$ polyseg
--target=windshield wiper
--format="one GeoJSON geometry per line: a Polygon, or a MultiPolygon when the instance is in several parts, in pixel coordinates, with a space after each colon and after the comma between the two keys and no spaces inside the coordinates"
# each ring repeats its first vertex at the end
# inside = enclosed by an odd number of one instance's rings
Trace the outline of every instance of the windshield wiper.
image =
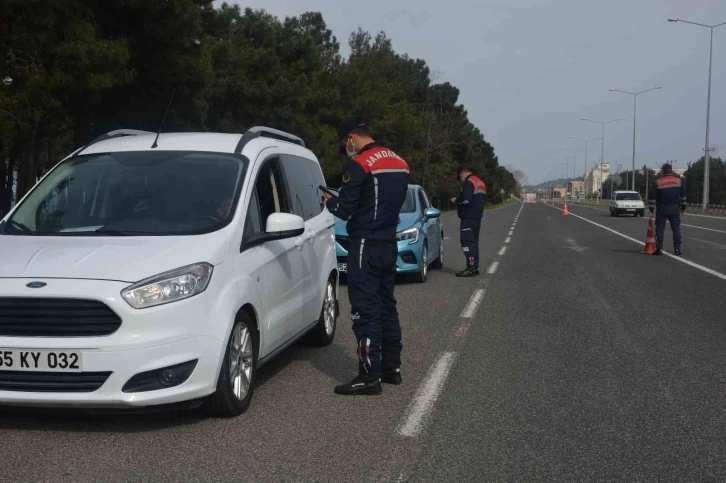
{"type": "Polygon", "coordinates": [[[12,219],[10,219],[9,221],[8,219],[8,224],[12,226],[16,229],[23,233],[29,234],[30,235],[34,235],[34,231],[22,223],[19,222],[12,219]]]}
{"type": "Polygon", "coordinates": [[[101,235],[122,236],[145,235],[154,235],[158,233],[141,231],[127,230],[105,229],[99,229],[88,233],[93,233],[101,235]]]}

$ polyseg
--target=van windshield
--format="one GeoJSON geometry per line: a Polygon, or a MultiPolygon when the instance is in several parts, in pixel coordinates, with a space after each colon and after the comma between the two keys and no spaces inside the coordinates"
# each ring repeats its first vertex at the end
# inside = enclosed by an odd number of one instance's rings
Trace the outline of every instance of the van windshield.
{"type": "Polygon", "coordinates": [[[121,152],[82,156],[71,158],[57,166],[38,184],[7,221],[2,231],[6,235],[102,236],[133,236],[199,234],[214,231],[228,224],[233,215],[247,163],[242,156],[213,153],[160,151],[156,152],[121,152]]]}
{"type": "Polygon", "coordinates": [[[616,200],[633,201],[641,201],[641,196],[637,193],[616,193],[616,200]]]}

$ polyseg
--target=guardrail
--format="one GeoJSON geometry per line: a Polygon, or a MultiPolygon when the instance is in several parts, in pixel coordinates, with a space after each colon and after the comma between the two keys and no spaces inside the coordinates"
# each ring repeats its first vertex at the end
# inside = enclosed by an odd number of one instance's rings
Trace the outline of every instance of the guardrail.
{"type": "Polygon", "coordinates": [[[707,205],[707,209],[703,210],[703,205],[698,203],[688,203],[688,211],[692,212],[716,215],[726,215],[726,205],[710,204],[707,205]]]}

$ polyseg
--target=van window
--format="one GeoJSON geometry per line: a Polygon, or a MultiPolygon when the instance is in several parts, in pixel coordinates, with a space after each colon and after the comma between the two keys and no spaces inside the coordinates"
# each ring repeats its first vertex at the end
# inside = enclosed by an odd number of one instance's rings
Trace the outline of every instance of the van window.
{"type": "Polygon", "coordinates": [[[249,204],[245,223],[244,234],[244,239],[247,240],[253,235],[262,233],[266,229],[262,225],[260,209],[256,188],[254,189],[249,204]]]}
{"type": "Polygon", "coordinates": [[[274,213],[293,213],[290,208],[284,183],[279,166],[279,162],[276,157],[266,161],[260,170],[255,184],[255,188],[260,211],[260,219],[263,230],[266,225],[267,218],[274,213]]]}
{"type": "Polygon", "coordinates": [[[323,194],[319,191],[318,186],[326,186],[326,182],[323,175],[322,170],[319,164],[312,160],[308,159],[307,162],[311,172],[313,179],[313,185],[315,189],[316,196],[316,200],[318,200],[318,209],[317,214],[322,213],[325,206],[323,202],[324,198],[323,194]]]}
{"type": "MultiPolygon", "coordinates": [[[[292,212],[307,221],[321,213],[320,196],[322,195],[317,188],[310,165],[312,161],[301,157],[289,155],[281,155],[282,162],[289,188],[292,205],[292,212]]],[[[318,184],[325,184],[324,180],[318,184]]]]}

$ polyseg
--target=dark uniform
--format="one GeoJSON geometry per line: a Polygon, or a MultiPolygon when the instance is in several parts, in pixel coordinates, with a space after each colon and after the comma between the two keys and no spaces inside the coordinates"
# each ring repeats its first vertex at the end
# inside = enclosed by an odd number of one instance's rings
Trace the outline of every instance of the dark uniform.
{"type": "MultiPolygon", "coordinates": [[[[401,331],[394,293],[397,255],[396,232],[400,210],[404,202],[408,187],[409,168],[406,162],[387,147],[377,143],[371,143],[350,159],[338,198],[331,198],[327,203],[328,210],[337,217],[347,221],[347,230],[350,240],[348,255],[348,289],[352,312],[353,330],[358,343],[359,376],[368,381],[375,380],[378,385],[382,374],[385,382],[387,373],[399,371],[402,350],[401,331]]],[[[355,379],[351,384],[355,389],[355,379]]]]}
{"type": "Polygon", "coordinates": [[[656,254],[660,254],[662,249],[666,222],[670,223],[673,234],[674,250],[676,255],[681,255],[681,247],[680,214],[685,211],[687,199],[685,181],[681,178],[673,174],[671,166],[667,164],[663,166],[663,176],[656,179],[649,191],[649,212],[656,210],[656,254]]]}
{"type": "Polygon", "coordinates": [[[461,192],[457,198],[457,213],[460,219],[460,241],[464,254],[467,259],[467,269],[461,275],[467,274],[467,270],[472,273],[478,273],[479,263],[479,235],[486,197],[486,185],[481,179],[471,173],[463,182],[461,192]]]}

